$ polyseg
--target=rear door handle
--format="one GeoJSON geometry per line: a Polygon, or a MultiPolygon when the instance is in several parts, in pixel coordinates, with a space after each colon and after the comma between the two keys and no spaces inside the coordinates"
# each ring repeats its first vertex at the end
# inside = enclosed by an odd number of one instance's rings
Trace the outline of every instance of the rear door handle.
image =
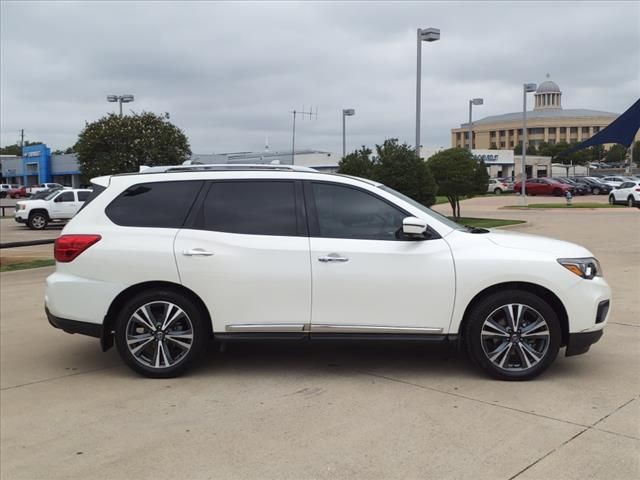
{"type": "Polygon", "coordinates": [[[214,253],[209,251],[207,251],[201,248],[193,248],[195,249],[185,250],[181,253],[185,256],[210,256],[214,255],[214,253]]]}
{"type": "Polygon", "coordinates": [[[346,257],[340,256],[339,254],[335,253],[331,253],[325,256],[318,257],[318,261],[325,263],[331,262],[335,262],[342,263],[347,262],[350,260],[346,257]]]}

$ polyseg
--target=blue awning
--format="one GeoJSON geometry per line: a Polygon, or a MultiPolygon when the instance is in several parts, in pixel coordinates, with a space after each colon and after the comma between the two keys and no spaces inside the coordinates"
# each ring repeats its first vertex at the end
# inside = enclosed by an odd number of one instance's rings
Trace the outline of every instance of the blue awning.
{"type": "Polygon", "coordinates": [[[631,144],[636,134],[640,128],[640,98],[632,106],[618,117],[612,123],[592,137],[557,155],[559,157],[565,156],[576,151],[596,145],[618,143],[628,148],[631,144]]]}

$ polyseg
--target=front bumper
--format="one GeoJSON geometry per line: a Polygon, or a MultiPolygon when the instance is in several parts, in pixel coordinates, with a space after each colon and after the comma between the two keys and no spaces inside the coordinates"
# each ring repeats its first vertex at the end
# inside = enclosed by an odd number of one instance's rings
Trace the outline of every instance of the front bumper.
{"type": "Polygon", "coordinates": [[[572,356],[586,353],[590,348],[591,345],[599,341],[603,334],[603,330],[597,330],[597,331],[577,333],[570,334],[565,354],[567,356],[572,356]]]}

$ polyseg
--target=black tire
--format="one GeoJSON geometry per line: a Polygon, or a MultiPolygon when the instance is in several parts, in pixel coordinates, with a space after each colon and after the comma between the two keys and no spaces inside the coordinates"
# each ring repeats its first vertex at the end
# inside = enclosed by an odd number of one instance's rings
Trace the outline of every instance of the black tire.
{"type": "Polygon", "coordinates": [[[28,227],[33,230],[43,230],[47,227],[49,219],[47,214],[43,212],[35,212],[30,214],[27,222],[28,227]]]}
{"type": "Polygon", "coordinates": [[[600,193],[600,189],[597,187],[593,187],[592,192],[593,195],[599,195],[600,193]]]}
{"type": "Polygon", "coordinates": [[[608,200],[608,202],[610,205],[614,205],[615,203],[615,199],[613,195],[609,195],[608,200]]]}
{"type": "Polygon", "coordinates": [[[633,197],[633,196],[630,195],[627,200],[627,206],[631,208],[635,206],[635,201],[633,197]]]}
{"type": "MultiPolygon", "coordinates": [[[[509,290],[488,295],[474,306],[469,315],[463,334],[463,340],[467,354],[473,362],[493,377],[502,380],[517,381],[533,379],[546,370],[554,361],[561,345],[561,328],[558,316],[547,302],[538,296],[529,292],[517,290],[509,290]],[[504,315],[506,324],[506,312],[502,307],[511,304],[524,305],[520,328],[515,334],[511,332],[505,336],[483,336],[482,331],[488,332],[484,321],[497,319],[496,315],[504,315]],[[541,334],[538,338],[529,337],[525,338],[519,335],[534,335],[525,333],[527,327],[531,328],[538,321],[536,315],[540,315],[547,324],[543,326],[549,334],[545,336],[541,334]],[[502,368],[494,362],[501,358],[490,360],[490,355],[501,348],[505,351],[506,366],[502,368]],[[539,360],[535,360],[533,356],[526,354],[527,346],[540,355],[539,360]],[[487,353],[487,345],[498,346],[487,353]],[[538,351],[536,345],[540,346],[542,353],[538,351]],[[536,362],[529,365],[533,359],[536,362]],[[521,367],[516,366],[521,362],[521,367]]],[[[541,331],[535,328],[531,331],[541,331]]]]}
{"type": "Polygon", "coordinates": [[[497,195],[501,195],[502,193],[502,189],[498,188],[497,188],[494,190],[494,194],[497,195]]]}
{"type": "Polygon", "coordinates": [[[153,291],[147,291],[137,294],[126,303],[120,311],[116,320],[115,337],[115,344],[122,359],[132,370],[144,376],[152,378],[171,378],[183,374],[204,352],[208,343],[210,330],[206,326],[207,318],[201,310],[191,299],[176,291],[169,289],[162,289],[153,291]],[[130,344],[127,340],[132,338],[130,334],[134,333],[145,336],[144,328],[141,322],[134,321],[134,313],[139,312],[141,308],[147,306],[147,312],[152,312],[160,308],[162,304],[172,304],[182,310],[185,315],[180,315],[172,326],[182,326],[181,330],[170,332],[169,328],[161,331],[156,323],[155,334],[149,328],[149,337],[138,341],[149,344],[141,348],[139,355],[134,355],[131,351],[142,343],[130,344]],[[192,336],[190,347],[185,353],[183,348],[178,346],[179,342],[169,342],[169,336],[181,334],[180,341],[187,342],[183,339],[190,330],[192,336]],[[166,358],[176,361],[172,365],[155,367],[147,363],[153,361],[157,354],[157,359],[163,359],[165,364],[169,363],[166,358]],[[158,339],[159,332],[163,332],[162,337],[158,339]],[[163,344],[162,352],[158,351],[163,344]],[[165,356],[165,348],[169,355],[165,356]]]}

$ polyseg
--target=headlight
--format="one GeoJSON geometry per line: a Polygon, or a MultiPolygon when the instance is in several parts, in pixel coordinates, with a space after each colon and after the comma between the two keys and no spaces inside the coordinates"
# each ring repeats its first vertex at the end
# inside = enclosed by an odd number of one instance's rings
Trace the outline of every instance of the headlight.
{"type": "Polygon", "coordinates": [[[602,276],[602,269],[598,261],[594,258],[561,258],[556,260],[564,267],[573,273],[585,279],[592,279],[597,276],[602,276]]]}

